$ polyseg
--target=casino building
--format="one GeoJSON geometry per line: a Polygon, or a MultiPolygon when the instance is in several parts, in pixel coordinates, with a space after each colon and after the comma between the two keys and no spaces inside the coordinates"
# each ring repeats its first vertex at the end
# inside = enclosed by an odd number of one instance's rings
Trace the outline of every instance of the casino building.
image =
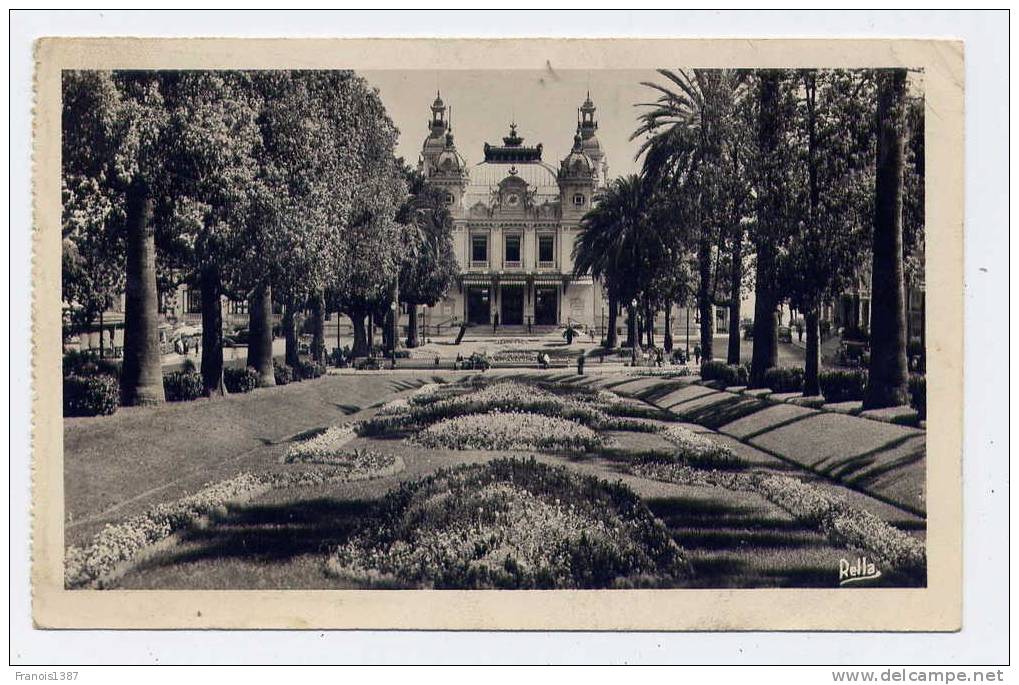
{"type": "Polygon", "coordinates": [[[461,273],[445,299],[426,313],[426,325],[455,324],[462,321],[485,327],[498,323],[500,328],[550,327],[574,323],[596,327],[604,307],[600,286],[589,277],[573,278],[572,250],[581,218],[597,200],[606,182],[608,166],[596,134],[595,106],[589,96],[578,110],[578,121],[570,153],[555,166],[543,160],[543,144],[527,145],[513,122],[500,144],[484,144],[483,160],[471,166],[456,147],[446,105],[438,94],[430,109],[429,134],[423,144],[419,167],[429,182],[444,190],[455,222],[454,242],[461,273]]]}

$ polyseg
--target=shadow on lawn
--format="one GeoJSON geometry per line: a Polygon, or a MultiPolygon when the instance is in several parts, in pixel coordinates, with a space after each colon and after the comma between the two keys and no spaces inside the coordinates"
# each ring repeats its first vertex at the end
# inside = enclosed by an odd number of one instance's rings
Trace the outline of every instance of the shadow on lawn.
{"type": "Polygon", "coordinates": [[[339,501],[324,498],[277,504],[241,505],[232,506],[205,528],[188,530],[181,535],[181,546],[154,561],[163,566],[206,560],[237,558],[253,561],[275,562],[309,554],[325,555],[333,548],[344,543],[360,528],[363,521],[373,510],[376,502],[372,500],[339,501]]]}

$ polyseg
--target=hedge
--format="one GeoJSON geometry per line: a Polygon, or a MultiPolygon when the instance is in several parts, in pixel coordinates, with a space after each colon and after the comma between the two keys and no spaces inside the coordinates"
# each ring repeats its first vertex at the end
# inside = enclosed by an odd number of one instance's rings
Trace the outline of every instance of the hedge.
{"type": "Polygon", "coordinates": [[[804,383],[804,369],[797,367],[773,367],[766,370],[763,379],[764,385],[777,393],[783,393],[802,392],[804,383]]]}
{"type": "Polygon", "coordinates": [[[867,383],[868,373],[863,369],[853,369],[851,370],[822,370],[819,374],[819,383],[821,391],[827,402],[831,403],[862,400],[867,383]]]}
{"type": "Polygon", "coordinates": [[[63,379],[63,400],[64,416],[85,416],[108,415],[114,414],[119,405],[119,382],[115,376],[108,374],[97,374],[88,376],[70,375],[63,379]]]}
{"type": "Polygon", "coordinates": [[[63,376],[91,376],[102,374],[113,376],[119,378],[120,369],[119,365],[104,359],[100,359],[95,351],[71,351],[65,353],[63,357],[63,376]]]}
{"type": "Polygon", "coordinates": [[[702,380],[707,381],[717,380],[722,382],[727,386],[744,386],[749,384],[749,366],[744,364],[738,365],[731,365],[718,361],[708,361],[701,364],[701,376],[702,380]]]}
{"type": "Polygon", "coordinates": [[[224,383],[229,393],[247,393],[259,387],[260,381],[259,375],[252,367],[237,367],[231,368],[229,367],[224,370],[224,383]]]}
{"type": "Polygon", "coordinates": [[[203,380],[201,374],[193,370],[183,370],[169,373],[163,377],[164,392],[166,400],[171,402],[190,401],[200,398],[203,394],[203,380]]]}
{"type": "Polygon", "coordinates": [[[294,370],[295,378],[304,380],[318,378],[326,373],[326,369],[324,365],[311,361],[306,361],[302,360],[294,370]]]}
{"type": "Polygon", "coordinates": [[[286,385],[294,380],[294,370],[290,365],[274,360],[273,365],[275,381],[276,385],[286,385]]]}
{"type": "Polygon", "coordinates": [[[926,420],[926,377],[922,374],[912,374],[909,379],[909,385],[910,403],[913,408],[917,410],[920,420],[926,420]]]}

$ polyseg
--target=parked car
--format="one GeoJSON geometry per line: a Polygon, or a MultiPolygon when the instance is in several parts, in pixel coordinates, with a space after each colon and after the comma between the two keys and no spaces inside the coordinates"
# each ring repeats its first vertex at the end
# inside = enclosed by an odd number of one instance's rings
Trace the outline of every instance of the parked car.
{"type": "Polygon", "coordinates": [[[779,326],[777,334],[778,340],[780,342],[792,343],[792,339],[791,328],[787,326],[779,326]]]}
{"type": "Polygon", "coordinates": [[[865,342],[847,340],[843,340],[835,356],[835,363],[840,366],[857,367],[869,365],[870,355],[869,344],[865,342]]]}

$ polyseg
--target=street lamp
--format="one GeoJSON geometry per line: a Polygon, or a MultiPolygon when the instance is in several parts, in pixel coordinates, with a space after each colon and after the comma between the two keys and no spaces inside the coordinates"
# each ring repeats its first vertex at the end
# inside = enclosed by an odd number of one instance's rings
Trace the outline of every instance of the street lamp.
{"type": "Polygon", "coordinates": [[[637,299],[633,298],[631,303],[630,322],[630,328],[631,332],[630,336],[631,340],[631,366],[636,366],[638,337],[637,325],[636,324],[637,304],[637,299]]]}
{"type": "Polygon", "coordinates": [[[392,314],[391,348],[391,367],[395,370],[396,360],[396,351],[398,336],[398,315],[397,311],[398,305],[395,300],[391,302],[390,307],[392,314]]]}

